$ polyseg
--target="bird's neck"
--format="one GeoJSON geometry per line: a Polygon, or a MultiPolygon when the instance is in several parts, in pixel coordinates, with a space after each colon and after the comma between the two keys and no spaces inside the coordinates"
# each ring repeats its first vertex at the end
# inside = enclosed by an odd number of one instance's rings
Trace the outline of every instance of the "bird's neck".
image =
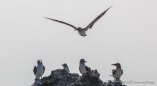
{"type": "Polygon", "coordinates": [[[38,64],[38,66],[43,66],[43,64],[38,64]]]}
{"type": "Polygon", "coordinates": [[[121,67],[116,67],[116,69],[121,69],[121,67]]]}
{"type": "Polygon", "coordinates": [[[85,66],[85,64],[84,63],[80,63],[80,66],[85,66]]]}

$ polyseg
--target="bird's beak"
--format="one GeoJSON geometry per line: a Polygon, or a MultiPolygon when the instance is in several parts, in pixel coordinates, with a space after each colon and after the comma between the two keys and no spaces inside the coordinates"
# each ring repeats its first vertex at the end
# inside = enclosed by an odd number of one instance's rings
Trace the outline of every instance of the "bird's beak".
{"type": "Polygon", "coordinates": [[[117,65],[115,64],[110,64],[115,66],[117,65]]]}
{"type": "Polygon", "coordinates": [[[87,61],[83,61],[86,62],[87,64],[87,61]]]}

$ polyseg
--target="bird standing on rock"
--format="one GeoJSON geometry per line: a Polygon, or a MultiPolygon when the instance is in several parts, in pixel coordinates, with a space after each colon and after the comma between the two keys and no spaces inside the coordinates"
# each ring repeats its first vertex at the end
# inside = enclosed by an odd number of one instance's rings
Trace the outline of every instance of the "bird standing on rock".
{"type": "Polygon", "coordinates": [[[96,23],[95,22],[101,18],[112,6],[110,7],[106,10],[103,12],[92,21],[87,27],[83,28],[79,27],[75,27],[74,25],[67,23],[63,21],[58,20],[45,17],[46,19],[53,20],[53,21],[61,23],[69,26],[75,29],[76,32],[77,30],[79,34],[84,37],[87,36],[86,33],[86,31],[90,28],[91,30],[92,26],[96,23]]]}
{"type": "Polygon", "coordinates": [[[62,65],[65,71],[69,73],[70,71],[67,64],[66,63],[62,64],[62,65]]]}
{"type": "Polygon", "coordinates": [[[45,67],[43,65],[42,61],[40,60],[38,60],[37,63],[37,68],[35,65],[33,70],[35,77],[36,75],[35,81],[39,79],[40,79],[40,76],[42,78],[43,73],[44,75],[45,67]]]}
{"type": "Polygon", "coordinates": [[[117,64],[110,64],[116,66],[116,69],[113,69],[112,72],[112,76],[113,76],[115,80],[120,80],[121,75],[123,74],[123,69],[122,71],[120,63],[115,63],[117,64]]]}
{"type": "Polygon", "coordinates": [[[86,63],[85,59],[81,59],[79,65],[79,69],[81,74],[88,72],[91,73],[91,68],[85,65],[85,61],[86,63]]]}

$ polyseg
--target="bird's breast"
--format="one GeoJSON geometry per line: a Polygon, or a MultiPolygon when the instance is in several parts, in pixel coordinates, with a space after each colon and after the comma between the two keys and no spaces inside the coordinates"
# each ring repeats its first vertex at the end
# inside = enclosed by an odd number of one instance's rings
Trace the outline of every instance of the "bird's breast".
{"type": "Polygon", "coordinates": [[[86,36],[86,34],[85,30],[81,30],[77,32],[82,36],[86,36]]]}
{"type": "Polygon", "coordinates": [[[42,76],[43,72],[43,66],[42,65],[38,65],[36,75],[38,77],[42,76]]]}
{"type": "Polygon", "coordinates": [[[116,78],[120,78],[120,77],[122,74],[122,70],[120,69],[116,69],[116,73],[113,75],[115,79],[116,78]]]}
{"type": "Polygon", "coordinates": [[[64,69],[69,73],[69,71],[70,73],[69,68],[65,67],[64,69]]]}
{"type": "Polygon", "coordinates": [[[79,68],[82,74],[85,73],[86,73],[85,65],[80,65],[80,67],[79,68]]]}

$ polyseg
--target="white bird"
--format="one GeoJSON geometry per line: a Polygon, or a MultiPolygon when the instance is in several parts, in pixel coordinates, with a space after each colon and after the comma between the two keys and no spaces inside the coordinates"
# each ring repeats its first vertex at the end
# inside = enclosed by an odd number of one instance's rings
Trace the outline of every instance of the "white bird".
{"type": "Polygon", "coordinates": [[[53,20],[53,21],[57,22],[70,26],[75,29],[75,32],[77,30],[80,35],[84,37],[87,36],[86,33],[86,31],[90,28],[91,30],[92,26],[96,23],[95,22],[101,18],[112,6],[110,7],[98,16],[86,27],[85,28],[77,27],[76,27],[73,25],[59,20],[48,18],[44,17],[47,19],[53,20]]]}
{"type": "Polygon", "coordinates": [[[123,69],[122,71],[120,63],[115,63],[117,64],[110,64],[116,66],[116,69],[113,69],[112,72],[112,76],[113,76],[115,80],[120,80],[121,75],[123,74],[123,69]]]}
{"type": "Polygon", "coordinates": [[[42,78],[43,73],[44,75],[45,67],[43,65],[42,61],[40,60],[38,60],[37,63],[37,68],[35,65],[33,71],[36,78],[35,77],[35,81],[39,79],[40,79],[40,76],[42,78]]]}
{"type": "Polygon", "coordinates": [[[65,71],[69,73],[70,71],[67,64],[66,63],[62,64],[62,65],[64,69],[65,70],[67,70],[65,71]]]}
{"type": "Polygon", "coordinates": [[[85,59],[81,59],[79,65],[79,69],[81,74],[88,72],[91,73],[91,68],[85,65],[85,61],[86,63],[85,59]]]}

